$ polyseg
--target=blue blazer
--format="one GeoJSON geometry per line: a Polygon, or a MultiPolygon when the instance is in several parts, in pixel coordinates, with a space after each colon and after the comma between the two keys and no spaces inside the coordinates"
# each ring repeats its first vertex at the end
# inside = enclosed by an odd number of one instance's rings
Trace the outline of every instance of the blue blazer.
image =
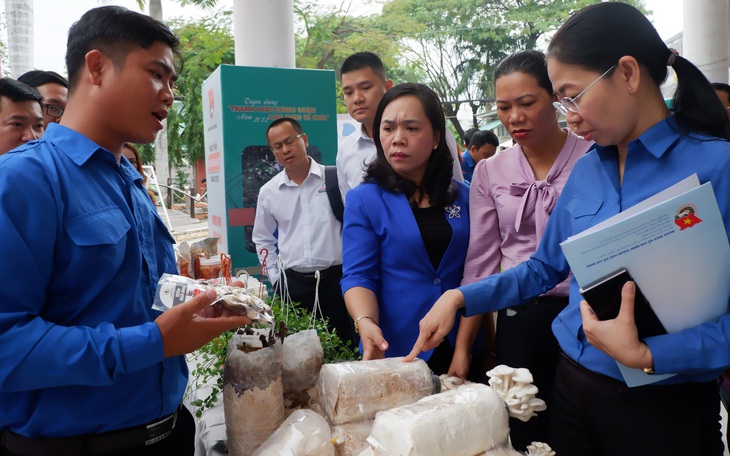
{"type": "MultiPolygon", "coordinates": [[[[341,283],[343,294],[352,287],[364,287],[375,293],[379,306],[379,323],[385,339],[390,344],[386,356],[391,357],[404,356],[410,352],[417,339],[419,332],[418,324],[442,293],[460,285],[469,237],[469,187],[462,183],[454,181],[458,189],[457,199],[443,211],[452,228],[452,239],[436,271],[429,258],[413,213],[405,195],[387,191],[372,183],[364,183],[349,191],[345,208],[343,234],[343,277],[341,283]]],[[[448,337],[454,348],[459,318],[448,337]]],[[[432,356],[431,351],[420,354],[421,359],[427,360],[432,356]]]]}

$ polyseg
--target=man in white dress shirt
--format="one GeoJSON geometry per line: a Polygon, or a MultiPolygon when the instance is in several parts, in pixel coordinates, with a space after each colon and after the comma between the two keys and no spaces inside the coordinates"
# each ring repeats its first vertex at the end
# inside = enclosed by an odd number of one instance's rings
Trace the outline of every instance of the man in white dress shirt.
{"type": "MultiPolygon", "coordinates": [[[[372,130],[376,111],[382,97],[393,85],[393,81],[387,78],[382,60],[374,53],[365,51],[353,54],[346,58],[341,67],[341,81],[344,100],[350,116],[361,124],[361,128],[343,139],[339,146],[336,161],[340,191],[344,200],[348,191],[361,183],[368,165],[375,159],[376,153],[372,130]]],[[[463,181],[457,144],[452,134],[447,130],[446,140],[454,158],[454,178],[463,181]]]]}
{"type": "Polygon", "coordinates": [[[299,302],[312,311],[319,277],[319,301],[323,314],[329,320],[329,329],[336,329],[338,335],[344,340],[350,340],[357,346],[354,328],[347,312],[339,284],[342,274],[342,245],[341,224],[335,217],[325,189],[325,167],[307,155],[308,140],[299,123],[292,118],[280,118],[269,124],[266,133],[267,142],[283,170],[262,186],[259,192],[252,238],[261,262],[266,258],[266,272],[273,285],[279,282],[284,273],[289,294],[294,302],[299,302]],[[281,260],[283,271],[279,268],[277,259],[281,260]]]}

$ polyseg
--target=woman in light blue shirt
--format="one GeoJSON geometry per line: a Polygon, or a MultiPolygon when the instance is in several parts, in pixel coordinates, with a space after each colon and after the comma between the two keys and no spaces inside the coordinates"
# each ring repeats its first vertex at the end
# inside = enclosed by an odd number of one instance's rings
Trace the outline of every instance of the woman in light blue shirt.
{"type": "MultiPolygon", "coordinates": [[[[666,47],[649,21],[638,10],[625,4],[611,2],[589,6],[570,18],[555,35],[548,50],[548,72],[560,101],[555,104],[574,132],[598,145],[577,162],[551,217],[537,252],[526,262],[503,273],[443,294],[420,324],[421,334],[410,356],[435,344],[448,330],[458,309],[465,308],[466,316],[491,311],[534,297],[558,284],[570,273],[558,243],[640,202],[696,172],[701,182],[711,182],[726,226],[730,229],[730,123],[709,82],[691,63],[666,47]],[[673,66],[679,82],[674,101],[675,115],[668,111],[659,88],[667,74],[667,66],[673,66]]],[[[552,402],[551,442],[558,455],[722,455],[718,394],[714,380],[730,361],[730,315],[677,333],[639,339],[631,310],[621,312],[617,319],[599,322],[579,295],[577,283],[572,279],[568,307],[553,321],[553,330],[564,353],[556,376],[552,402]],[[678,375],[651,385],[628,389],[615,362],[650,373],[678,375]]],[[[623,290],[623,306],[632,309],[634,286],[628,283],[623,290]]]]}

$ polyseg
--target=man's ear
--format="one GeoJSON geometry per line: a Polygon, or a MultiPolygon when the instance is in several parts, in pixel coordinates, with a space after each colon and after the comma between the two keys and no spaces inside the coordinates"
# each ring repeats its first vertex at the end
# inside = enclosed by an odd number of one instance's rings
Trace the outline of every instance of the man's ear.
{"type": "Polygon", "coordinates": [[[393,86],[393,81],[390,79],[386,79],[385,84],[386,91],[391,89],[393,86]]]}
{"type": "Polygon", "coordinates": [[[85,72],[92,85],[101,85],[104,73],[106,68],[111,62],[105,54],[98,50],[90,50],[85,56],[85,72]]]}

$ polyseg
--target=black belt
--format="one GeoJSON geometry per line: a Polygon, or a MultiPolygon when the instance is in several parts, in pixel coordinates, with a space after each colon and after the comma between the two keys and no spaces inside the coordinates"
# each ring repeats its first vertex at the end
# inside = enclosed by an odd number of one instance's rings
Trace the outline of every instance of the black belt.
{"type": "MultiPolygon", "coordinates": [[[[319,271],[320,277],[323,280],[335,275],[339,274],[340,276],[342,273],[342,265],[335,265],[326,269],[319,271]]],[[[305,279],[312,280],[316,279],[316,272],[308,273],[301,273],[296,271],[292,269],[286,269],[285,272],[294,276],[305,279]]]]}
{"type": "Polygon", "coordinates": [[[155,444],[171,435],[177,421],[178,411],[148,424],[104,433],[70,437],[54,438],[29,438],[7,431],[1,433],[2,446],[8,451],[23,456],[72,455],[101,455],[133,448],[155,444]]]}

